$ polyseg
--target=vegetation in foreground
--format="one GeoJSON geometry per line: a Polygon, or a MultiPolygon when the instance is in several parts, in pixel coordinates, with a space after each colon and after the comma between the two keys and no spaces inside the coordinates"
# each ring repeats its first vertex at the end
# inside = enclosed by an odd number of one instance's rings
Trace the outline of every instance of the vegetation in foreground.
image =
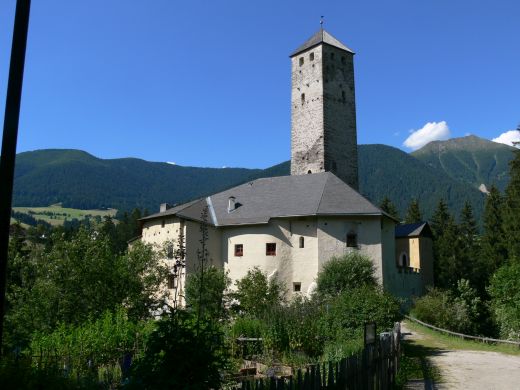
{"type": "Polygon", "coordinates": [[[310,299],[299,296],[287,303],[284,288],[276,278],[269,279],[258,269],[253,269],[231,289],[229,278],[222,270],[207,266],[208,253],[200,252],[198,272],[189,275],[185,289],[187,308],[167,307],[168,297],[157,294],[171,270],[160,261],[161,253],[148,246],[136,243],[127,249],[126,242],[135,232],[123,218],[117,225],[107,216],[100,225],[86,224],[75,229],[51,228],[45,234],[27,233],[15,228],[10,244],[8,303],[3,351],[5,355],[0,372],[3,383],[15,383],[12,388],[34,388],[40,386],[58,388],[124,387],[133,388],[180,388],[188,382],[192,388],[218,387],[237,373],[245,356],[269,367],[286,365],[296,367],[319,361],[338,360],[362,348],[362,328],[366,321],[377,321],[379,330],[390,329],[399,317],[399,303],[375,284],[371,260],[356,253],[332,260],[319,276],[317,293],[310,299]],[[262,342],[239,342],[240,337],[262,339],[262,342]],[[17,374],[23,373],[23,379],[15,380],[17,374]]]}

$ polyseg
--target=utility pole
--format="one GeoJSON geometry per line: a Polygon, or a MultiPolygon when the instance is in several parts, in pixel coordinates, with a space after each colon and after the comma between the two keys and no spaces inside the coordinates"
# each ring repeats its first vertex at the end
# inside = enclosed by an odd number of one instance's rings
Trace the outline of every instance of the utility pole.
{"type": "Polygon", "coordinates": [[[20,109],[26,48],[31,0],[17,0],[16,7],[7,91],[0,164],[0,357],[2,352],[3,328],[5,309],[6,276],[8,257],[9,236],[12,200],[15,161],[20,109]]]}

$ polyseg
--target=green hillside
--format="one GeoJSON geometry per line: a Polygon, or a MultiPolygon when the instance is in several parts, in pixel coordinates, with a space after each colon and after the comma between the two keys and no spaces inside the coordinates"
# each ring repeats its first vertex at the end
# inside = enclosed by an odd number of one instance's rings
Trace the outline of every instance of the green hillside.
{"type": "Polygon", "coordinates": [[[477,188],[483,184],[488,188],[493,184],[503,191],[507,185],[508,179],[509,162],[513,156],[513,147],[491,141],[474,136],[461,137],[443,141],[435,141],[412,153],[412,155],[431,167],[441,170],[446,173],[449,177],[477,188]]]}
{"type": "MultiPolygon", "coordinates": [[[[115,159],[100,159],[80,150],[40,150],[18,154],[15,177],[14,206],[35,207],[61,203],[63,207],[83,209],[120,209],[145,208],[152,212],[157,211],[160,203],[179,203],[223,190],[232,186],[261,177],[288,175],[291,168],[288,161],[266,169],[222,168],[208,168],[186,167],[131,158],[115,159]]],[[[433,166],[428,166],[401,150],[383,145],[359,145],[360,192],[377,204],[385,196],[389,196],[396,204],[402,214],[413,197],[418,198],[427,216],[431,214],[440,196],[446,198],[452,210],[460,210],[464,201],[470,200],[478,216],[482,208],[483,195],[473,187],[448,177],[445,172],[433,166]]]]}

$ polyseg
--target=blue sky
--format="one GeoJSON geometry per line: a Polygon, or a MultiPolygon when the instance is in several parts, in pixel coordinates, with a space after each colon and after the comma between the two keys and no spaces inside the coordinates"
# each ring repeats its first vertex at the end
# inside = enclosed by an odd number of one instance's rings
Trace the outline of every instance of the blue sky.
{"type": "MultiPolygon", "coordinates": [[[[265,168],[290,158],[290,70],[289,53],[319,29],[319,15],[325,15],[325,28],[357,53],[355,59],[358,132],[358,143],[383,143],[409,151],[428,138],[456,137],[472,134],[491,139],[515,128],[520,121],[520,2],[512,0],[360,1],[269,1],[89,0],[77,1],[33,0],[27,54],[18,148],[18,152],[47,148],[78,148],[103,158],[136,157],[154,161],[171,161],[181,165],[222,167],[232,166],[265,168]],[[408,144],[413,148],[403,145],[412,130],[421,130],[408,144]]],[[[14,0],[0,2],[0,102],[2,123],[15,4],[14,0]]]]}

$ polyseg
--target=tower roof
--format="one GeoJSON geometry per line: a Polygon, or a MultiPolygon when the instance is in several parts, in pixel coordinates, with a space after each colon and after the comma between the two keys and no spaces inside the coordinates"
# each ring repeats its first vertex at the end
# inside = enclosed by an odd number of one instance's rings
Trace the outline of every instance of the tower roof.
{"type": "Polygon", "coordinates": [[[346,51],[350,53],[355,54],[352,50],[343,44],[326,31],[321,29],[316,33],[302,45],[295,50],[290,56],[290,58],[306,50],[318,45],[322,43],[326,43],[327,44],[346,51]]]}

